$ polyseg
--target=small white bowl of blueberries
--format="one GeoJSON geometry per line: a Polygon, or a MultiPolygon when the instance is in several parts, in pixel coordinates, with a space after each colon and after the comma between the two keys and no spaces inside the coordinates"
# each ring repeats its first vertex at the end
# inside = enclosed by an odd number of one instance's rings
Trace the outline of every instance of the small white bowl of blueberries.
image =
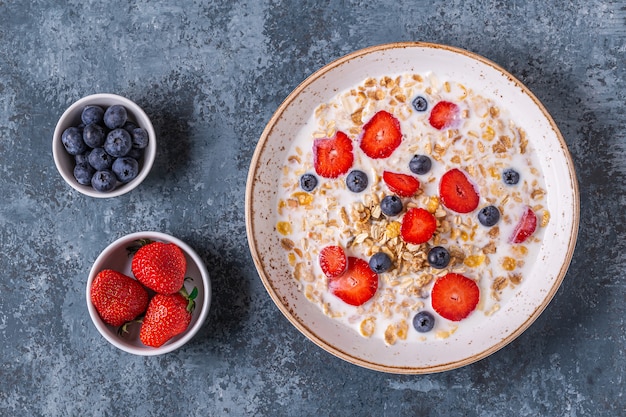
{"type": "Polygon", "coordinates": [[[60,174],[71,187],[86,195],[97,198],[107,198],[122,195],[137,187],[147,176],[153,164],[156,154],[156,137],[151,121],[142,108],[129,99],[113,94],[93,94],[74,102],[63,114],[56,125],[53,138],[53,157],[60,174]]]}

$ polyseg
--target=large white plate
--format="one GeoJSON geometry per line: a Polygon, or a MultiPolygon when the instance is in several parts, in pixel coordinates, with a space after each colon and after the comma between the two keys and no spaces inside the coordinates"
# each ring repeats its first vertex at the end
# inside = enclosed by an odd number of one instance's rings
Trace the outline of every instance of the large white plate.
{"type": "Polygon", "coordinates": [[[394,43],[359,50],[327,65],[310,76],[289,95],[276,111],[263,132],[252,160],[248,176],[246,194],[246,223],[249,245],[256,268],[269,294],[278,307],[294,326],[316,344],[332,354],[357,365],[384,372],[409,374],[430,373],[453,369],[479,360],[502,348],[521,334],[542,313],[563,281],[573,253],[577,236],[579,217],[579,197],[574,167],[565,142],[555,123],[542,104],[523,84],[493,62],[467,51],[447,46],[423,43],[394,43]],[[307,121],[317,105],[328,101],[340,91],[350,88],[367,78],[407,72],[424,73],[428,71],[462,83],[481,95],[492,98],[515,114],[517,124],[525,127],[530,143],[538,150],[541,168],[545,176],[551,218],[545,232],[538,259],[531,271],[531,277],[515,288],[513,296],[498,313],[474,324],[472,331],[458,332],[443,340],[398,343],[387,347],[381,340],[364,338],[341,323],[325,316],[316,305],[308,301],[296,286],[284,253],[280,248],[279,236],[275,229],[278,185],[282,167],[292,140],[307,121]]]}

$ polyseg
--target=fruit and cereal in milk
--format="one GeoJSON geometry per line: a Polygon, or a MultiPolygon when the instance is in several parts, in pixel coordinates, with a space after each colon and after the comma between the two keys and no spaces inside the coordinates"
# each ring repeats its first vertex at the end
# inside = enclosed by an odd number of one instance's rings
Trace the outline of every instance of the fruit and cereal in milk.
{"type": "Polygon", "coordinates": [[[494,315],[521,281],[535,279],[528,274],[541,245],[542,230],[549,220],[544,182],[535,151],[531,148],[523,126],[516,125],[514,113],[453,80],[439,80],[434,73],[368,79],[319,106],[293,142],[282,170],[277,205],[277,231],[295,280],[308,300],[317,304],[327,316],[340,320],[365,337],[378,337],[391,346],[399,341],[448,337],[467,323],[494,315]]]}

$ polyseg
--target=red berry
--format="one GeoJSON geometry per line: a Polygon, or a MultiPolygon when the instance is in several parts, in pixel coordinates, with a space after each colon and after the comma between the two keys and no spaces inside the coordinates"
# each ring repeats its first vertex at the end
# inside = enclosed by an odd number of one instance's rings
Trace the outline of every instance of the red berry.
{"type": "Polygon", "coordinates": [[[454,168],[445,173],[440,180],[439,192],[441,201],[444,206],[458,213],[468,213],[476,209],[479,203],[479,196],[477,190],[464,172],[458,169],[454,168]]]}
{"type": "Polygon", "coordinates": [[[121,326],[126,323],[133,320],[145,311],[148,305],[149,296],[146,290],[138,281],[119,272],[112,270],[103,270],[97,274],[93,281],[90,291],[90,295],[91,301],[103,321],[112,326],[121,326]]]}
{"type": "Polygon", "coordinates": [[[322,177],[327,178],[336,178],[341,175],[346,173],[352,166],[354,160],[352,140],[343,132],[339,131],[331,138],[326,138],[314,140],[313,148],[314,166],[316,173],[322,177]]]}
{"type": "Polygon", "coordinates": [[[519,222],[515,228],[509,240],[510,243],[516,243],[516,244],[524,242],[527,238],[533,234],[536,229],[537,222],[537,218],[535,213],[531,208],[527,206],[519,222]]]}
{"type": "Polygon", "coordinates": [[[402,133],[398,119],[391,114],[385,111],[378,111],[363,127],[363,133],[361,138],[360,147],[367,156],[374,159],[386,158],[390,156],[397,147],[401,144],[402,138],[402,133]]]}
{"type": "Polygon", "coordinates": [[[435,281],[431,294],[432,306],[435,311],[441,316],[446,319],[454,321],[459,321],[467,317],[476,307],[478,303],[480,295],[480,291],[478,286],[474,280],[457,273],[449,273],[435,281]]]}
{"type": "Polygon", "coordinates": [[[134,275],[142,284],[158,293],[165,294],[172,294],[177,292],[183,287],[186,270],[186,259],[184,253],[178,246],[173,243],[155,242],[149,242],[137,250],[132,259],[131,268],[134,275]]]}
{"type": "Polygon", "coordinates": [[[342,274],[346,270],[347,264],[347,257],[342,247],[338,246],[327,246],[320,251],[319,262],[322,270],[327,277],[336,277],[342,274]]]}
{"type": "Polygon", "coordinates": [[[144,345],[154,347],[160,347],[174,337],[186,331],[192,319],[192,313],[195,306],[195,297],[196,291],[192,291],[191,295],[187,295],[182,289],[180,293],[170,294],[156,294],[151,300],[145,315],[140,331],[140,340],[144,345]]]}
{"type": "Polygon", "coordinates": [[[420,186],[420,181],[413,176],[399,173],[395,173],[387,171],[383,171],[383,179],[391,191],[399,196],[404,197],[410,197],[414,195],[418,190],[420,186]]]}
{"type": "Polygon", "coordinates": [[[352,257],[348,257],[348,269],[342,274],[336,277],[329,278],[328,285],[329,291],[347,304],[355,306],[360,306],[372,298],[376,292],[378,287],[378,275],[370,269],[369,265],[366,261],[359,258],[352,257]]]}
{"type": "Polygon", "coordinates": [[[402,220],[401,228],[400,232],[402,237],[405,242],[413,244],[421,244],[426,242],[432,238],[437,226],[435,217],[431,213],[424,209],[420,208],[410,208],[405,214],[402,220]]]}
{"type": "Polygon", "coordinates": [[[446,101],[440,101],[432,108],[431,113],[429,119],[430,125],[439,130],[441,130],[453,126],[459,118],[459,114],[460,112],[459,108],[456,104],[446,101]]]}

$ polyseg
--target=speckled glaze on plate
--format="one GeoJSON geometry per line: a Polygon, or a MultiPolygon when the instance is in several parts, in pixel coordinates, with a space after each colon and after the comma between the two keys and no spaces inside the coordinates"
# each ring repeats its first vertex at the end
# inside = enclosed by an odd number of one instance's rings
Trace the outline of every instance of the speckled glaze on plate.
{"type": "Polygon", "coordinates": [[[360,50],[336,60],[311,75],[288,96],[273,115],[262,134],[251,162],[246,189],[246,225],[249,245],[256,268],[269,294],[278,307],[294,326],[313,342],[330,353],[351,363],[378,371],[403,374],[420,374],[446,371],[473,363],[501,349],[525,331],[544,310],[562,283],[575,248],[579,219],[579,199],[577,182],[572,160],[564,140],[555,123],[539,100],[520,82],[499,66],[481,56],[453,47],[424,43],[392,43],[360,50]],[[471,331],[457,332],[445,340],[403,341],[387,347],[382,340],[365,338],[343,324],[324,315],[317,305],[308,301],[297,287],[276,231],[278,182],[291,142],[318,105],[328,101],[339,92],[352,87],[367,78],[407,72],[425,73],[429,71],[460,82],[486,97],[491,97],[515,115],[517,124],[525,127],[530,143],[537,149],[546,184],[551,218],[546,230],[538,258],[528,278],[514,290],[514,296],[495,314],[478,322],[471,331]]]}

